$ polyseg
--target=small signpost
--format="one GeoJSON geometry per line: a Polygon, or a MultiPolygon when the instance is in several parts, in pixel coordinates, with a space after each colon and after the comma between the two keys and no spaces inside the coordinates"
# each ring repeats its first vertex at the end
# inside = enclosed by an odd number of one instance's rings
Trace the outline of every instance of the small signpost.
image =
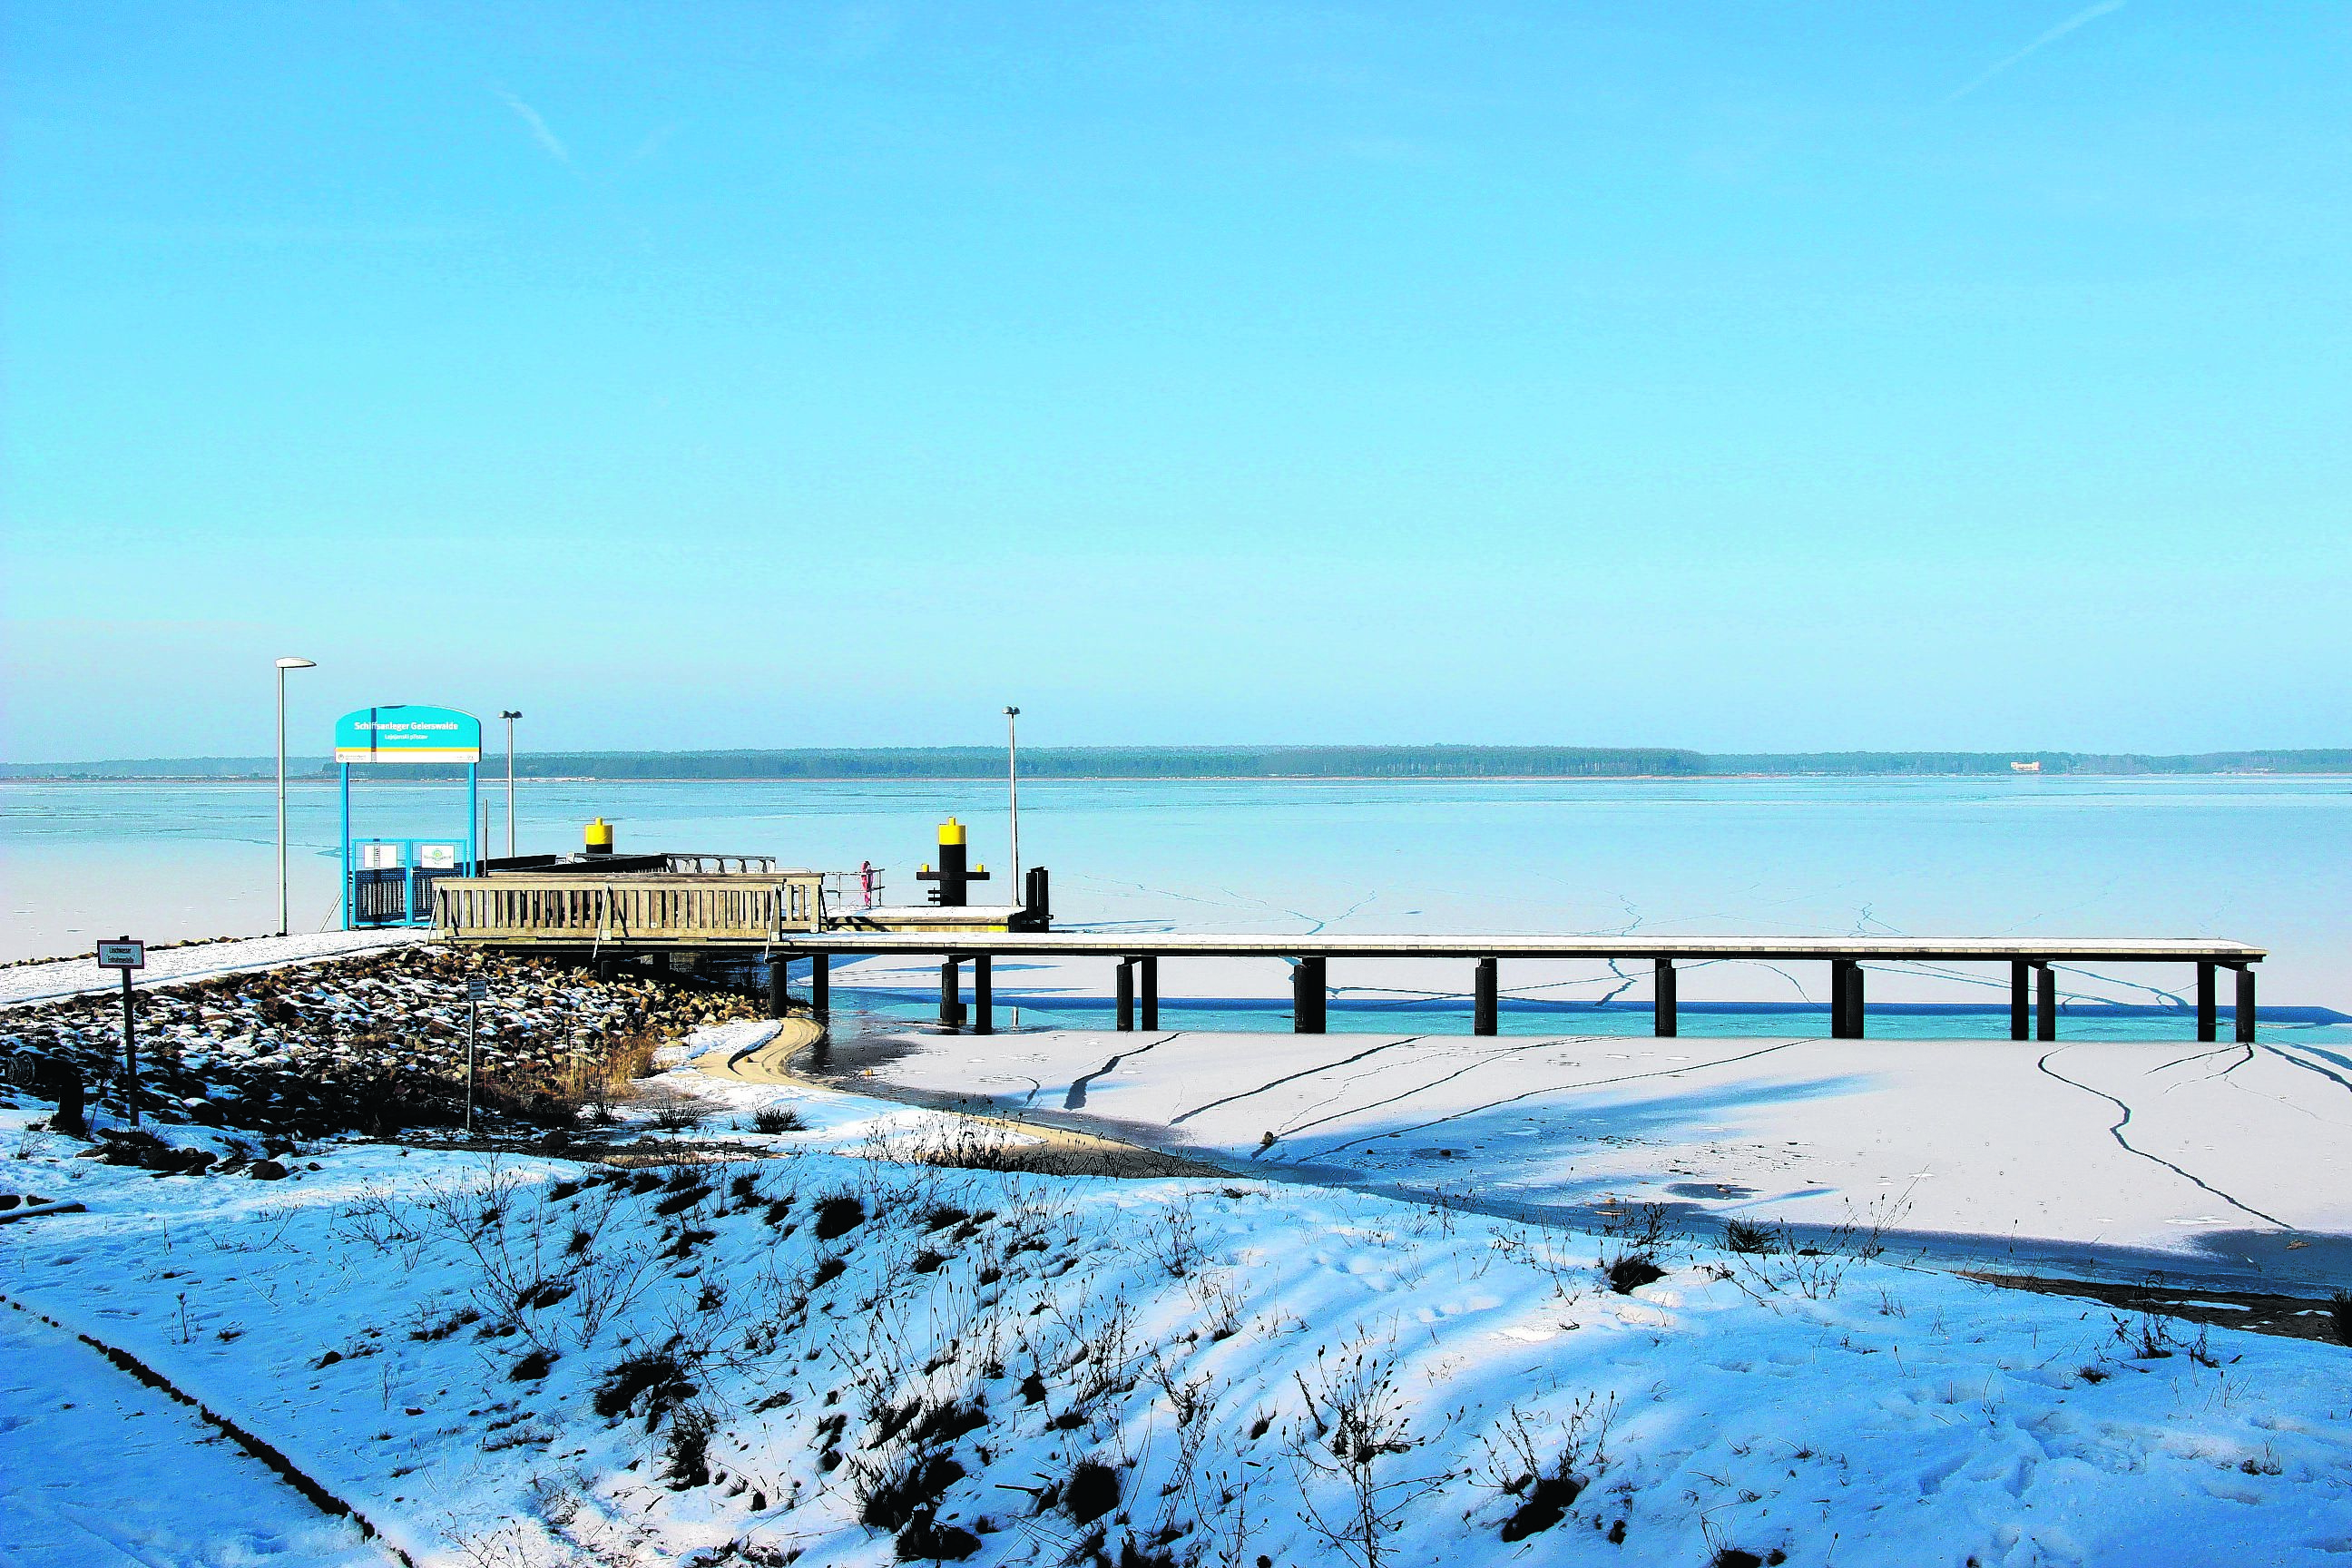
{"type": "Polygon", "coordinates": [[[473,1131],[476,1068],[476,1054],[480,1006],[488,998],[488,991],[486,980],[478,975],[468,977],[467,987],[469,1013],[467,1061],[467,1087],[464,1131],[469,1138],[473,1131]]]}
{"type": "Polygon", "coordinates": [[[132,971],[145,968],[143,941],[124,937],[98,942],[96,955],[97,966],[119,969],[121,977],[125,1099],[130,1124],[134,1128],[139,1124],[137,1058],[136,1055],[132,971]]]}

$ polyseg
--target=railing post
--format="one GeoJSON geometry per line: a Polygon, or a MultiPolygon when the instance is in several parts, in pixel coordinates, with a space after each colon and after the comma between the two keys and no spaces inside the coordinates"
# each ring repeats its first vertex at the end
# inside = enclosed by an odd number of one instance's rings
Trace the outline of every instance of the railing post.
{"type": "Polygon", "coordinates": [[[2011,995],[2010,1037],[2012,1041],[2023,1042],[2031,1038],[2031,964],[2019,959],[2011,963],[2011,995]]]}
{"type": "Polygon", "coordinates": [[[1671,958],[1660,957],[1654,960],[1654,1033],[1658,1037],[1675,1037],[1678,1031],[1677,1003],[1677,974],[1671,958]]]}
{"type": "Polygon", "coordinates": [[[2201,1043],[2214,1043],[2218,1037],[2218,1029],[2215,963],[2211,961],[2200,961],[2197,964],[2197,993],[2196,997],[2197,1039],[2201,1043]]]}
{"type": "Polygon", "coordinates": [[[2251,964],[2242,964],[2237,967],[2235,994],[2235,1040],[2242,1044],[2252,1044],[2256,1042],[2258,1019],[2254,970],[2251,964]]]}
{"type": "Polygon", "coordinates": [[[1304,1034],[1321,1034],[1326,1032],[1327,986],[1325,957],[1318,955],[1301,957],[1294,962],[1294,1032],[1304,1034]]]}
{"type": "Polygon", "coordinates": [[[1490,956],[1478,959],[1474,965],[1474,1036],[1491,1037],[1498,1034],[1498,960],[1490,956]]]}
{"type": "Polygon", "coordinates": [[[2057,1040],[2057,994],[2055,973],[2050,963],[2045,961],[2035,963],[2037,977],[2037,1039],[2042,1042],[2052,1042],[2057,1040]]]}
{"type": "Polygon", "coordinates": [[[1115,984],[1116,997],[1116,1031],[1120,1032],[1132,1032],[1135,1026],[1134,1013],[1134,959],[1122,957],[1118,963],[1115,984]]]}
{"type": "Polygon", "coordinates": [[[1159,1002],[1160,998],[1156,955],[1144,955],[1138,959],[1139,1028],[1146,1031],[1156,1031],[1160,1028],[1159,1016],[1159,1002]]]}
{"type": "Polygon", "coordinates": [[[974,956],[973,987],[974,1032],[982,1035],[993,1034],[992,967],[991,955],[983,953],[974,956]]]}

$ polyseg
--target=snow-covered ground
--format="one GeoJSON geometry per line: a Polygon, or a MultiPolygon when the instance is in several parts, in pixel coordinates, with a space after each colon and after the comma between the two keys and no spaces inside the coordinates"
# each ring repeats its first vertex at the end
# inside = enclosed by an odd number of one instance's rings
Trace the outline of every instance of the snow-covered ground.
{"type": "MultiPolygon", "coordinates": [[[[430,933],[417,929],[341,931],[197,942],[147,950],[145,969],[132,972],[134,985],[144,988],[223,974],[280,967],[298,963],[343,957],[425,942],[430,933]]],[[[0,967],[0,1005],[120,989],[120,971],[98,968],[91,956],[0,967]]]]}
{"type": "Polygon", "coordinates": [[[1025,1030],[983,1037],[893,1029],[835,1048],[837,1065],[901,1088],[1085,1126],[1257,1170],[1402,1193],[1472,1193],[1481,1205],[1573,1216],[1610,1199],[1664,1202],[1706,1215],[1822,1226],[1873,1215],[1941,1254],[2000,1266],[2136,1278],[2153,1268],[2265,1288],[2328,1286],[2352,1279],[2352,1068],[2342,1051],[2296,1043],[2241,1045],[1587,1037],[1025,1030]]]}
{"type": "MultiPolygon", "coordinates": [[[[880,1563],[946,1551],[977,1563],[2323,1563],[2352,1551],[2352,1350],[2144,1319],[1838,1252],[1738,1254],[1619,1218],[1616,1237],[1542,1227],[1366,1193],[1236,1178],[1126,1182],[944,1167],[920,1158],[990,1158],[952,1119],[845,1093],[713,1077],[689,1063],[654,1082],[707,1102],[699,1133],[621,1132],[639,1170],[337,1140],[304,1149],[283,1181],[152,1174],[73,1159],[79,1146],[5,1113],[11,1184],[87,1207],[0,1228],[0,1294],[131,1354],[276,1449],[423,1564],[880,1563]],[[732,1157],[716,1166],[665,1163],[663,1141],[732,1157]],[[751,1131],[762,1110],[802,1130],[751,1131]]],[[[298,1502],[248,1494],[249,1468],[161,1405],[110,1464],[90,1434],[49,1420],[49,1405],[147,1409],[114,1370],[47,1328],[5,1395],[10,1488],[53,1502],[0,1517],[0,1561],[40,1562],[60,1491],[151,1563],[352,1562],[344,1526],[305,1536],[298,1502]]],[[[757,1047],[766,1026],[733,1025],[693,1043],[724,1056],[757,1047]]]]}
{"type": "Polygon", "coordinates": [[[43,1323],[29,1312],[0,1310],[0,1561],[15,1568],[89,1568],[94,1564],[319,1565],[322,1568],[376,1568],[386,1557],[348,1521],[329,1517],[191,1411],[120,1372],[69,1332],[43,1323]]]}

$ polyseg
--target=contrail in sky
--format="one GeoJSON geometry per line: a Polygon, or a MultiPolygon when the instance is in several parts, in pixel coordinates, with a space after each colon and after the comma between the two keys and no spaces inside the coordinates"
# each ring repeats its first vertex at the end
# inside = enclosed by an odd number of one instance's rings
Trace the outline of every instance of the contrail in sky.
{"type": "Polygon", "coordinates": [[[2047,46],[2102,16],[2123,8],[2127,0],[2102,0],[2044,32],[2024,47],[1999,61],[1948,95],[1942,101],[1947,106],[1972,93],[1994,79],[2047,46]]]}
{"type": "MultiPolygon", "coordinates": [[[[552,132],[540,114],[530,105],[504,88],[498,88],[497,91],[508,105],[522,119],[534,139],[551,156],[568,166],[572,162],[567,147],[552,132]]],[[[2115,0],[2115,4],[2121,4],[2123,0],[2115,0]]]]}

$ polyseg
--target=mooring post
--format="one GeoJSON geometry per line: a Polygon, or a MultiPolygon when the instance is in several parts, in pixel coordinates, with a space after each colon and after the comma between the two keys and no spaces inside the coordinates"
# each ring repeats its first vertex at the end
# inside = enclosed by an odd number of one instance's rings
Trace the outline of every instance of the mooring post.
{"type": "Polygon", "coordinates": [[[2044,1043],[2057,1040],[2057,991],[2054,969],[2046,962],[2039,962],[2034,966],[2037,972],[2037,1038],[2044,1043]]]}
{"type": "Polygon", "coordinates": [[[2012,961],[2011,964],[2011,996],[2010,1037],[2014,1041],[2027,1041],[2031,1037],[2031,966],[2026,961],[2012,961]]]}
{"type": "Polygon", "coordinates": [[[2218,1030],[2215,963],[2210,961],[2200,961],[2197,965],[2197,1039],[2201,1043],[2214,1043],[2218,1037],[2218,1030]]]}
{"type": "Polygon", "coordinates": [[[1490,1037],[1498,1034],[1498,961],[1492,956],[1476,960],[1474,969],[1474,1035],[1490,1037]]]}
{"type": "Polygon", "coordinates": [[[829,953],[812,953],[811,991],[811,1004],[813,1012],[820,1018],[829,1017],[829,953]]]}
{"type": "Polygon", "coordinates": [[[940,973],[940,1024],[945,1027],[958,1027],[962,1024],[964,1008],[961,996],[961,960],[950,958],[942,963],[940,973]]]}
{"type": "Polygon", "coordinates": [[[788,1001],[788,960],[781,954],[773,954],[769,961],[767,993],[768,1018],[782,1019],[786,1016],[788,1001]]]}
{"type": "Polygon", "coordinates": [[[1122,957],[1118,963],[1115,984],[1116,1007],[1116,1029],[1119,1032],[1132,1032],[1134,1028],[1134,959],[1122,957]]]}
{"type": "Polygon", "coordinates": [[[1138,958],[1139,1027],[1147,1032],[1159,1030],[1159,989],[1157,974],[1157,956],[1146,955],[1138,958]]]}
{"type": "Polygon", "coordinates": [[[1676,984],[1677,976],[1672,959],[1662,957],[1654,960],[1654,1033],[1658,1037],[1675,1037],[1678,1029],[1676,984]]]}
{"type": "Polygon", "coordinates": [[[2257,1017],[2255,978],[2252,967],[2249,964],[2238,966],[2236,976],[2235,1017],[2235,1040],[2242,1044],[2252,1044],[2256,1041],[2257,1017]]]}
{"type": "Polygon", "coordinates": [[[992,1034],[992,967],[991,954],[976,954],[973,960],[973,1026],[975,1034],[992,1034]]]}
{"type": "Polygon", "coordinates": [[[1294,1032],[1305,1034],[1321,1034],[1326,1032],[1327,980],[1325,957],[1318,955],[1298,958],[1294,962],[1294,1032]]]}

